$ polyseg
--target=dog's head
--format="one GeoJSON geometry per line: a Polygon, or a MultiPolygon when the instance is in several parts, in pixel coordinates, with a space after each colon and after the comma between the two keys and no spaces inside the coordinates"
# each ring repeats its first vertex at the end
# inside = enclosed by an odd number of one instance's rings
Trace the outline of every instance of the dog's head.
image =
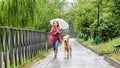
{"type": "Polygon", "coordinates": [[[70,36],[71,35],[68,35],[64,36],[63,40],[65,41],[63,42],[69,42],[70,36]]]}

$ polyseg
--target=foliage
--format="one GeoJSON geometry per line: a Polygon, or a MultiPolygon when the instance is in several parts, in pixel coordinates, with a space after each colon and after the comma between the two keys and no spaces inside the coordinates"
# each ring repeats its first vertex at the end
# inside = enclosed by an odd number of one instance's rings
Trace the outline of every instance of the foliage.
{"type": "Polygon", "coordinates": [[[21,26],[19,27],[26,28],[37,29],[43,31],[49,31],[49,30],[51,26],[52,25],[48,25],[50,20],[57,17],[61,17],[62,13],[62,6],[61,2],[58,1],[60,0],[55,0],[55,2],[51,2],[50,0],[0,0],[0,24],[4,26],[9,26],[11,25],[16,27],[21,26]]]}
{"type": "Polygon", "coordinates": [[[93,38],[97,36],[102,40],[100,41],[109,41],[109,40],[114,38],[120,36],[120,23],[119,25],[120,19],[120,1],[118,0],[77,0],[77,3],[73,3],[73,7],[67,10],[67,12],[66,12],[63,10],[68,8],[64,8],[66,3],[65,4],[65,0],[0,0],[0,24],[6,26],[10,26],[10,25],[18,27],[19,26],[23,28],[28,28],[35,29],[43,31],[47,31],[47,33],[50,29],[51,25],[49,25],[49,21],[54,18],[61,18],[66,20],[70,25],[70,26],[74,27],[74,29],[78,32],[83,33],[87,33],[93,37],[93,38]]]}
{"type": "Polygon", "coordinates": [[[91,35],[93,38],[97,36],[100,36],[98,37],[102,40],[100,41],[108,41],[113,38],[120,36],[120,23],[119,25],[120,19],[120,7],[119,2],[120,4],[119,0],[78,0],[78,4],[77,7],[76,7],[72,9],[67,13],[66,12],[66,17],[65,17],[68,22],[69,20],[69,24],[73,25],[76,30],[77,31],[81,33],[87,33],[91,34],[91,35]]]}

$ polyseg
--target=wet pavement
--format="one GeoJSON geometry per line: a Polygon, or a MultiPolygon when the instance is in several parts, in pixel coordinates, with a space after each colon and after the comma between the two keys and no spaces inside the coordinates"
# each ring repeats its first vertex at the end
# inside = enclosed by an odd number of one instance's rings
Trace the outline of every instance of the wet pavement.
{"type": "Polygon", "coordinates": [[[52,52],[46,56],[46,58],[44,59],[34,63],[31,67],[32,68],[115,68],[111,66],[110,65],[110,64],[106,62],[103,58],[103,56],[99,56],[94,53],[88,49],[82,46],[81,45],[81,44],[74,39],[71,39],[72,47],[72,58],[68,59],[65,59],[64,56],[64,49],[62,44],[59,48],[59,51],[58,56],[55,60],[54,55],[54,53],[52,52]]]}

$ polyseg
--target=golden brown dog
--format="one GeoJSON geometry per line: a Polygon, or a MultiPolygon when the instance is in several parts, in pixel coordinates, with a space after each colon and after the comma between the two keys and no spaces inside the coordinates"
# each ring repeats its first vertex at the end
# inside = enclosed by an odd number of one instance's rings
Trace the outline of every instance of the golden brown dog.
{"type": "Polygon", "coordinates": [[[67,57],[67,58],[71,57],[71,53],[72,51],[70,39],[70,35],[67,35],[63,37],[64,45],[64,53],[65,57],[64,55],[65,59],[67,57]],[[66,55],[67,53],[67,56],[66,55]]]}

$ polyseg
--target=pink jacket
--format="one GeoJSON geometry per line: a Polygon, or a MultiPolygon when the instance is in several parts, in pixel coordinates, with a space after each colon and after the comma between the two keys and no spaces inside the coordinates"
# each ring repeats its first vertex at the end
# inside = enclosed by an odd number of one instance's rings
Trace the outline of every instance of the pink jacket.
{"type": "Polygon", "coordinates": [[[56,28],[52,27],[50,32],[50,36],[49,41],[51,44],[55,44],[56,39],[58,39],[61,44],[62,42],[62,41],[60,37],[61,33],[62,35],[62,30],[60,29],[57,30],[56,28]]]}

